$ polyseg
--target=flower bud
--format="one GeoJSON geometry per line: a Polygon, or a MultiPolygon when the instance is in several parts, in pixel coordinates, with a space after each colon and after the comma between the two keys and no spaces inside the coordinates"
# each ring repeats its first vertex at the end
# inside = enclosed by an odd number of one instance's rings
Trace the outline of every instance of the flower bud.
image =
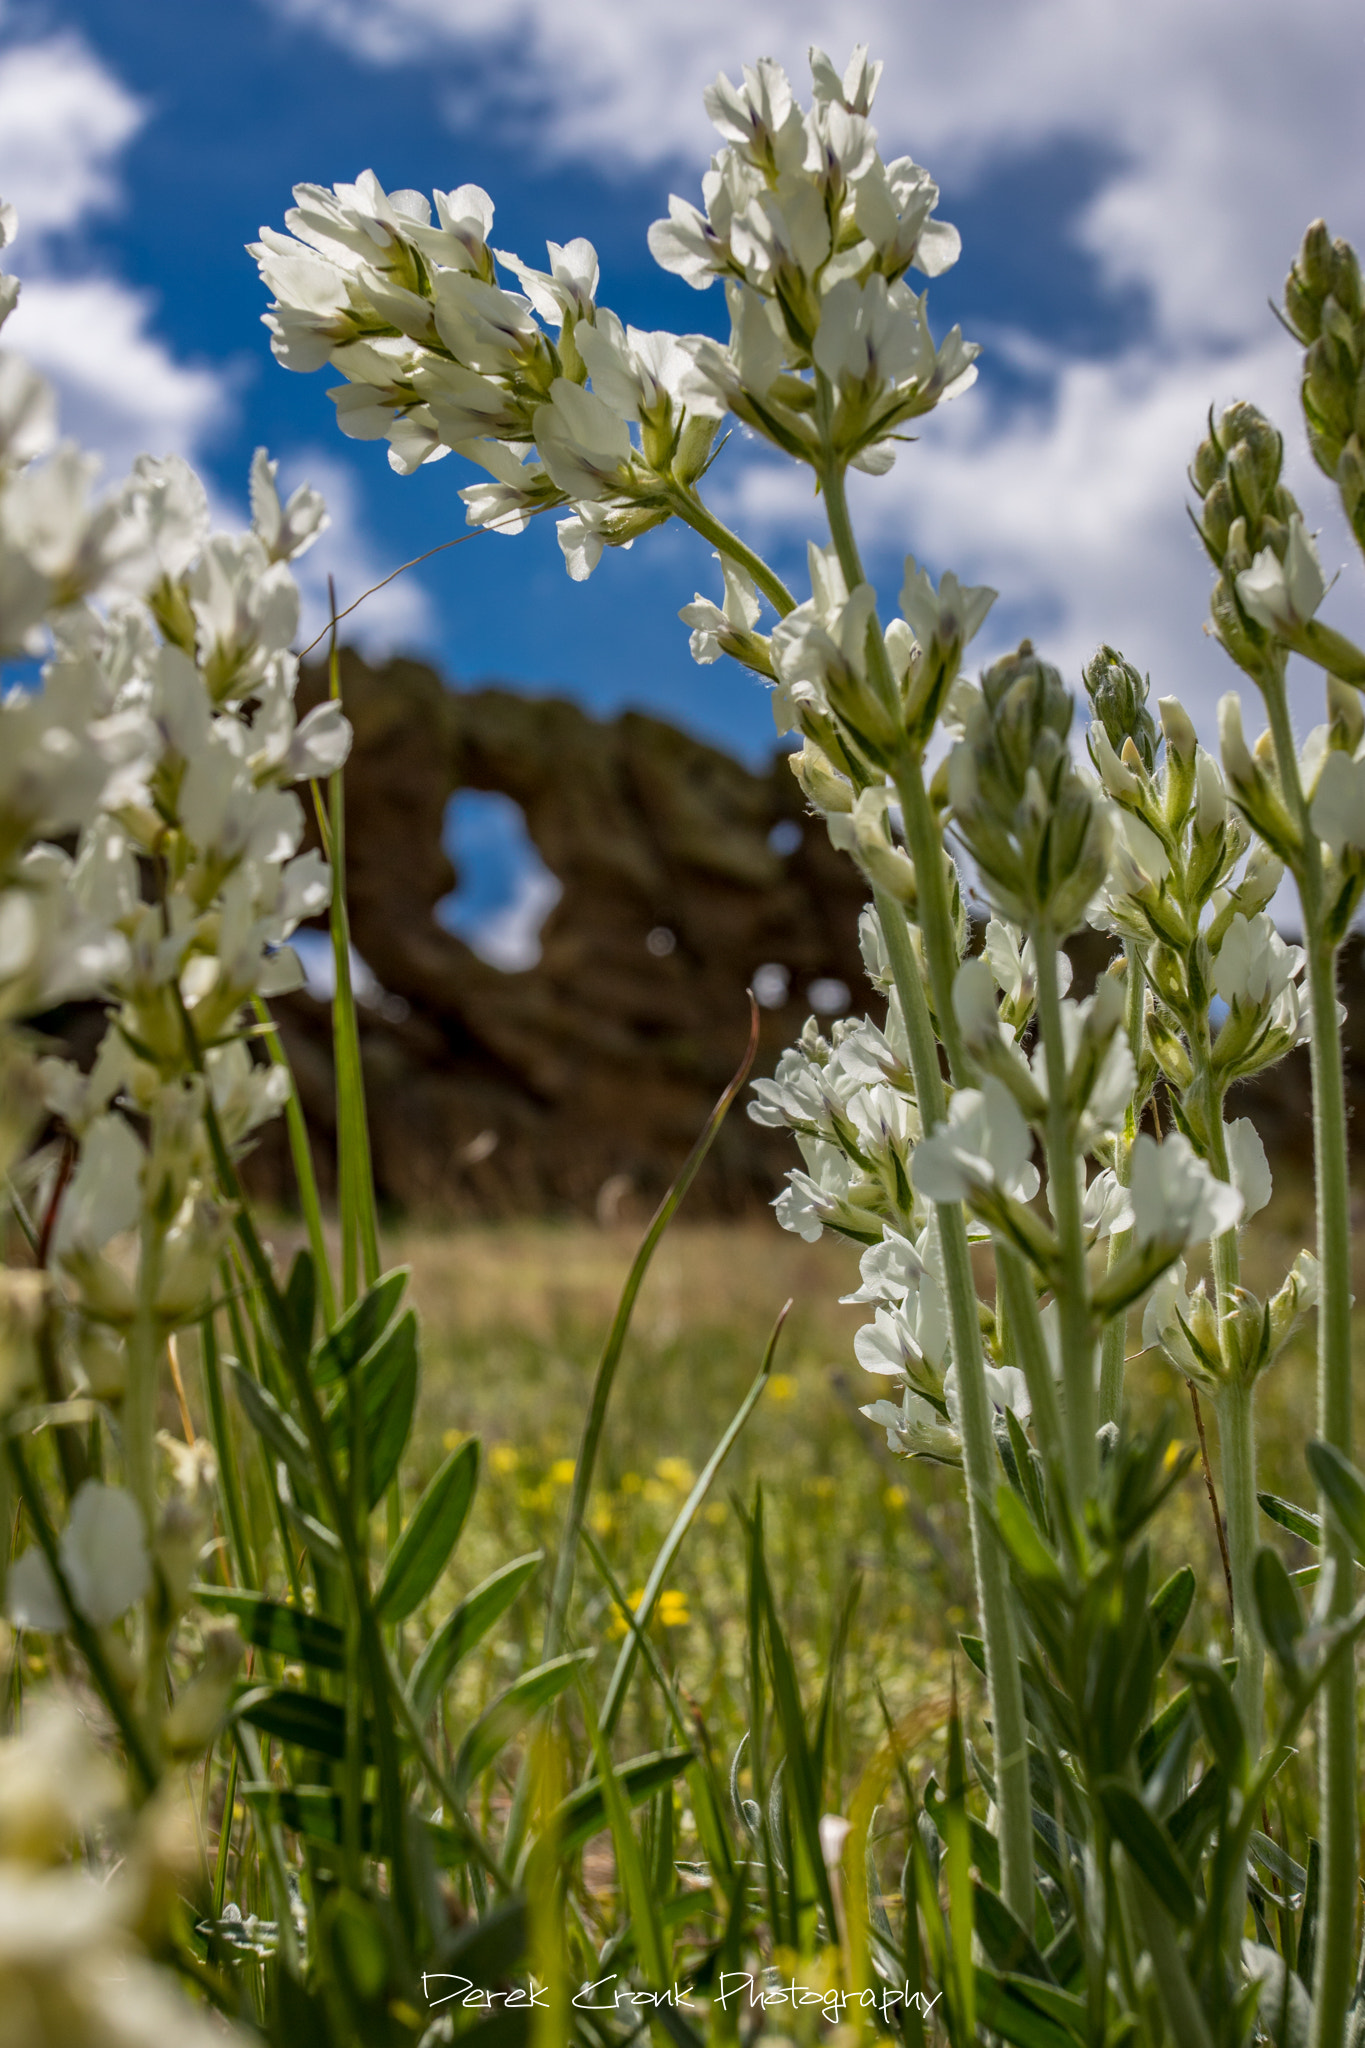
{"type": "Polygon", "coordinates": [[[1354,755],[1365,735],[1365,713],[1358,689],[1329,674],[1327,678],[1326,692],[1332,747],[1354,755]]]}
{"type": "Polygon", "coordinates": [[[1209,754],[1200,748],[1196,758],[1195,832],[1200,837],[1210,837],[1220,831],[1226,819],[1227,807],[1225,790],[1217,765],[1209,754]]]}
{"type": "Polygon", "coordinates": [[[1211,486],[1205,497],[1199,528],[1206,545],[1215,562],[1221,563],[1225,554],[1235,510],[1231,487],[1225,474],[1219,475],[1211,486]]]}
{"type": "Polygon", "coordinates": [[[811,805],[824,814],[852,812],[855,792],[847,779],[836,771],[826,754],[811,739],[806,739],[801,750],[788,756],[788,764],[811,805]]]}
{"type": "Polygon", "coordinates": [[[1197,747],[1197,738],[1193,724],[1184,708],[1176,697],[1168,696],[1159,700],[1161,723],[1168,750],[1186,759],[1194,759],[1197,747]]]}
{"type": "Polygon", "coordinates": [[[1098,719],[1114,750],[1121,753],[1125,739],[1131,739],[1144,767],[1151,773],[1155,765],[1155,729],[1147,704],[1149,683],[1119,652],[1106,644],[1090,659],[1083,672],[1083,681],[1098,719]]]}
{"type": "Polygon", "coordinates": [[[1236,793],[1255,787],[1260,780],[1260,772],[1246,744],[1242,724],[1240,697],[1236,693],[1228,692],[1218,702],[1218,722],[1222,763],[1228,782],[1236,793]]]}
{"type": "Polygon", "coordinates": [[[1194,489],[1205,501],[1218,482],[1223,478],[1225,470],[1225,455],[1213,431],[1210,436],[1200,443],[1190,467],[1189,476],[1194,489]]]}

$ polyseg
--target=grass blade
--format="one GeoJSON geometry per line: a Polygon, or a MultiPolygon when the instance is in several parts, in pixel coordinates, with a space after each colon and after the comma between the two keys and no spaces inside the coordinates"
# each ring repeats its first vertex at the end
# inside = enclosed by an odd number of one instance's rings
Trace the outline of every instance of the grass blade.
{"type": "Polygon", "coordinates": [[[651,1222],[632,1263],[599,1363],[581,1443],[557,1562],[544,1643],[545,1658],[556,1656],[562,1644],[575,1572],[578,1547],[606,1411],[639,1291],[657,1246],[711,1148],[726,1115],[747,1078],[758,1045],[759,1009],[751,994],[750,1034],[743,1058],[651,1222]]]}
{"type": "Polygon", "coordinates": [[[793,1302],[789,1300],[780,1312],[770,1335],[759,1372],[680,1510],[658,1554],[634,1614],[637,1629],[632,1629],[624,1642],[605,1697],[601,1715],[602,1733],[609,1738],[617,1725],[637,1652],[639,1632],[647,1628],[674,1560],[723,1463],[753,1411],[769,1379],[777,1344],[793,1302]]]}

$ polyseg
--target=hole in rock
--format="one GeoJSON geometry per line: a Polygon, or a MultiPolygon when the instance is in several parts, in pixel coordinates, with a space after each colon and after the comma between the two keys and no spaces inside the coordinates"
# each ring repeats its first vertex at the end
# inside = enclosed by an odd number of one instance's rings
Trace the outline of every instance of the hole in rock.
{"type": "Polygon", "coordinates": [[[459,936],[486,962],[506,972],[525,971],[541,959],[540,935],[545,920],[562,895],[562,885],[543,861],[528,832],[524,812],[514,799],[500,792],[463,789],[452,795],[445,810],[443,844],[458,873],[457,888],[435,907],[440,925],[459,936]]]}

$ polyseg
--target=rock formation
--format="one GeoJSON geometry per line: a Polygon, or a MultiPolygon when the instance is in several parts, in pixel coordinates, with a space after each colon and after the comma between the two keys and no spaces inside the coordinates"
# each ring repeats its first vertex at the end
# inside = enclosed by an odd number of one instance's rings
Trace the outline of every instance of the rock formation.
{"type": "MultiPolygon", "coordinates": [[[[354,945],[388,995],[362,1013],[364,1063],[381,1197],[402,1208],[493,1215],[539,1210],[617,1211],[650,1207],[683,1159],[736,1063],[747,1031],[746,988],[761,965],[787,970],[790,999],[764,1011],[756,1072],[768,1072],[808,1015],[807,991],[818,979],[846,984],[854,1009],[872,1008],[855,940],[864,887],[850,863],[832,850],[781,756],[760,774],[662,721],[633,712],[600,722],[569,701],[498,689],[450,690],[430,667],[402,659],[376,670],[344,650],[341,683],[356,742],[346,771],[348,876],[354,945]],[[505,973],[480,959],[433,914],[457,880],[441,843],[446,804],[459,788],[505,792],[523,808],[530,837],[563,890],[542,931],[542,959],[524,972],[505,973]]],[[[729,1118],[692,1201],[736,1212],[772,1197],[794,1155],[788,1137],[753,1126],[738,1108],[729,1118]]],[[[303,993],[276,1006],[327,1180],[330,1176],[331,1068],[329,1007],[303,993]]],[[[1231,1111],[1252,1116],[1274,1154],[1300,1148],[1311,1107],[1306,1052],[1237,1095],[1231,1111]]],[[[1355,941],[1344,959],[1350,1095],[1365,1099],[1365,957],[1355,941]]],[[[283,1195],[291,1183],[281,1131],[258,1154],[252,1177],[283,1195]]],[[[1092,978],[1108,944],[1089,934],[1079,950],[1080,983],[1092,978]]],[[[317,700],[326,682],[318,670],[306,674],[300,700],[317,700]]]]}
{"type": "MultiPolygon", "coordinates": [[[[780,757],[761,775],[666,723],[634,712],[600,722],[570,702],[494,689],[451,691],[430,667],[399,659],[376,671],[345,650],[341,688],[356,740],[346,772],[348,881],[354,946],[392,999],[364,1014],[364,1058],[381,1195],[406,1207],[505,1212],[651,1203],[682,1161],[742,1051],[747,1029],[746,989],[760,965],[787,969],[791,999],[763,1011],[758,1071],[770,1069],[809,1011],[805,993],[816,980],[844,982],[860,1009],[867,995],[855,938],[863,885],[805,810],[798,786],[780,757]],[[481,960],[433,914],[457,881],[441,842],[446,803],[458,788],[503,791],[523,808],[530,837],[563,890],[542,931],[539,964],[507,974],[481,960]]],[[[770,1196],[790,1159],[789,1142],[735,1114],[726,1122],[699,1197],[712,1208],[739,1209],[770,1196]]],[[[310,1122],[324,1134],[331,1116],[328,1008],[303,993],[278,1006],[310,1122]]],[[[325,680],[313,670],[300,688],[301,702],[319,696],[325,680]]],[[[285,1169],[278,1143],[261,1160],[269,1177],[285,1169]]]]}

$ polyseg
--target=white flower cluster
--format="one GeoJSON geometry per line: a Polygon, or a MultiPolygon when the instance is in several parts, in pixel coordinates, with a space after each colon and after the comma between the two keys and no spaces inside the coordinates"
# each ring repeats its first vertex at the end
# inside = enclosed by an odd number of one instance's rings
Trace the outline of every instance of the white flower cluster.
{"type": "MultiPolygon", "coordinates": [[[[1000,918],[989,921],[981,955],[965,960],[957,976],[954,1006],[982,1082],[952,1092],[947,1121],[925,1135],[908,1073],[898,996],[885,969],[885,948],[875,911],[864,911],[861,936],[870,978],[887,992],[887,1028],[846,1018],[825,1041],[812,1018],[772,1079],[755,1082],[751,1119],[792,1130],[804,1160],[774,1205],[781,1224],[812,1242],[828,1228],[863,1245],[860,1289],[846,1300],[876,1304],[875,1318],[854,1341],[863,1368],[899,1382],[900,1401],[878,1400],[862,1411],[886,1428],[891,1448],[953,1462],[960,1457],[957,1396],[934,1213],[936,1204],[965,1203],[981,1236],[992,1232],[1023,1249],[1045,1274],[1050,1246],[1047,1218],[1033,1205],[1041,1187],[1034,1154],[1048,1111],[1048,1081],[1043,1047],[1026,1052],[1019,1042],[1033,1018],[1033,944],[1000,918]]],[[[1233,1183],[1218,1179],[1183,1136],[1137,1136],[1126,1185],[1108,1165],[1091,1172],[1082,1204],[1085,1240],[1092,1247],[1122,1235],[1144,1286],[1183,1252],[1232,1228],[1270,1199],[1269,1171],[1257,1132],[1244,1118],[1228,1128],[1233,1183]]],[[[1122,984],[1105,976],[1093,997],[1061,1003],[1068,1094],[1084,1150],[1102,1157],[1112,1149],[1137,1081],[1122,1019],[1122,984]]],[[[1028,1421],[1031,1405],[1022,1373],[1003,1358],[987,1358],[987,1387],[995,1407],[1028,1421]]],[[[1263,987],[1247,969],[1259,995],[1283,999],[1270,972],[1263,987]]],[[[1055,1310],[1043,1316],[1055,1354],[1055,1310]]],[[[1058,955],[1058,979],[1066,987],[1070,962],[1058,955]]]]}
{"type": "Polygon", "coordinates": [[[491,480],[462,490],[470,523],[518,533],[537,509],[571,505],[558,531],[571,575],[581,580],[595,566],[604,544],[623,545],[669,514],[659,497],[661,479],[694,480],[707,460],[721,406],[683,393],[693,362],[679,338],[628,328],[596,302],[599,263],[587,240],[548,245],[550,269],[541,272],[488,245],[494,210],[488,194],[473,185],[435,194],[435,207],[410,190],[387,195],[368,170],[353,185],[296,187],[286,235],[265,226],[252,252],[275,299],[266,317],[276,356],[286,367],[307,372],[328,364],[347,380],[332,391],[342,432],[360,439],[388,439],[392,466],[405,474],[454,450],[486,469],[491,480]],[[496,280],[499,265],[521,289],[507,289],[496,280]]]}
{"type": "MultiPolygon", "coordinates": [[[[291,784],[328,775],[344,761],[351,733],[334,702],[296,717],[298,593],[289,564],[326,525],[322,501],[306,487],[281,503],[273,465],[260,450],[251,471],[252,528],[243,535],[212,533],[205,489],[180,457],[140,457],[121,487],[93,498],[94,461],[68,443],[54,448],[53,395],[20,357],[0,352],[0,611],[4,653],[45,656],[40,681],[12,686],[0,705],[0,1163],[26,1185],[50,1272],[6,1272],[0,1348],[0,1397],[8,1407],[33,1382],[40,1330],[48,1357],[44,1398],[80,1390],[107,1401],[125,1394],[135,1327],[154,1367],[168,1333],[202,1315],[227,1233],[205,1124],[211,1108],[229,1150],[280,1109],[288,1084],[282,1069],[253,1060],[245,1036],[251,999],[299,986],[302,971],[287,942],[296,925],[328,907],[331,873],[317,852],[302,852],[305,811],[291,784]],[[56,1056],[37,1058],[24,1024],[78,998],[106,1006],[108,1025],[89,1070],[56,1056]],[[55,1119],[63,1143],[25,1161],[42,1115],[55,1119]]],[[[91,1593],[87,1617],[103,1626],[140,1594],[146,1561],[119,1520],[129,1496],[103,1487],[79,1497],[65,1536],[72,1589],[91,1584],[89,1559],[117,1555],[116,1591],[91,1593]]],[[[36,1565],[10,1600],[41,1607],[36,1565]]],[[[143,1542],[151,1541],[150,1501],[139,1499],[143,1542]]]]}
{"type": "MultiPolygon", "coordinates": [[[[299,372],[332,366],[346,381],[331,391],[343,433],[388,441],[391,465],[404,474],[453,450],[484,468],[490,479],[462,490],[470,524],[519,533],[535,511],[565,506],[558,534],[571,577],[587,578],[607,546],[622,546],[675,513],[705,526],[694,487],[711,459],[716,428],[727,411],[806,461],[850,460],[875,472],[891,466],[896,430],[972,382],[976,349],[955,330],[936,347],[923,304],[902,281],[911,265],[932,278],[957,259],[957,231],[932,218],[938,188],[908,157],[884,165],[868,115],[880,68],[857,50],[841,82],[823,52],[813,51],[814,105],[803,113],[780,66],[766,59],[736,87],[719,77],[705,102],[725,142],[704,182],[706,213],[675,197],[648,239],[657,261],[699,288],[724,277],[733,328],[730,343],[631,328],[597,302],[598,256],[586,239],[549,245],[546,271],[489,245],[494,203],[474,184],[433,195],[385,191],[369,170],[352,184],[296,186],[284,233],[265,226],[251,250],[274,301],[265,317],[278,360],[299,372]]],[[[698,659],[714,659],[710,618],[693,620],[698,659]]],[[[743,603],[729,590],[725,625],[743,603]]]]}
{"type": "Polygon", "coordinates": [[[183,1997],[171,1973],[152,1965],[141,1943],[163,1933],[168,1903],[198,1868],[192,1817],[158,1801],[130,1825],[118,1774],[93,1745],[74,1708],[39,1704],[26,1718],[24,1733],[0,1740],[0,2008],[9,2040],[28,2048],[214,2048],[249,2038],[183,1997]],[[105,1870],[70,1860],[73,1845],[102,1844],[105,1870]]]}
{"type": "Polygon", "coordinates": [[[931,279],[950,267],[961,251],[957,230],[932,218],[939,192],[927,172],[906,157],[884,164],[869,116],[881,69],[860,45],[841,79],[822,50],[811,50],[814,97],[809,110],[799,107],[784,69],[769,58],[745,70],[740,87],[720,76],[704,95],[708,112],[724,141],[703,181],[703,211],[674,194],[667,219],[654,224],[648,240],[657,261],[699,290],[724,279],[732,324],[729,345],[701,339],[691,345],[698,387],[761,434],[800,459],[817,462],[831,450],[876,474],[892,466],[896,429],[972,383],[976,351],[956,329],[936,348],[924,304],[902,281],[912,266],[931,279]]]}

